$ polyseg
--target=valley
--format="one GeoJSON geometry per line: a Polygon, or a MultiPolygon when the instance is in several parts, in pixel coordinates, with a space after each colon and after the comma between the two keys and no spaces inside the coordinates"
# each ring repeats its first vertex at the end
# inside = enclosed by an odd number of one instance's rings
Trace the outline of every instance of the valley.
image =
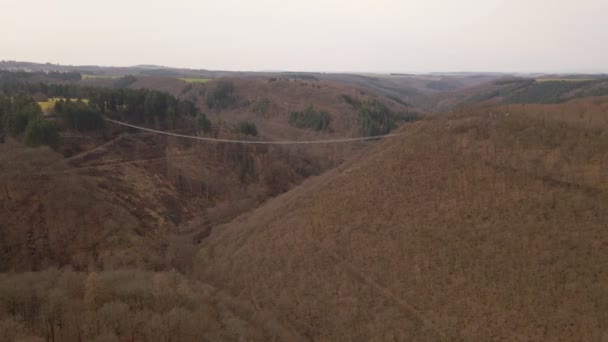
{"type": "Polygon", "coordinates": [[[2,133],[0,154],[0,341],[22,338],[74,341],[78,340],[187,341],[211,340],[360,341],[580,340],[600,341],[607,336],[606,315],[608,191],[608,102],[605,79],[533,78],[497,74],[417,75],[363,75],[307,73],[237,73],[158,68],[118,68],[27,65],[28,70],[0,72],[2,133]]]}

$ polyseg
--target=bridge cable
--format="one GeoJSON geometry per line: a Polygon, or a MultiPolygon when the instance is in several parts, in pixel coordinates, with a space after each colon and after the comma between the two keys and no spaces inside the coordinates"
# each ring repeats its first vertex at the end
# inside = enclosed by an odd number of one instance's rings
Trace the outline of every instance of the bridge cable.
{"type": "Polygon", "coordinates": [[[371,136],[354,138],[342,138],[322,140],[286,140],[270,141],[258,140],[260,141],[252,140],[241,140],[225,139],[205,137],[181,134],[152,129],[105,118],[106,121],[120,125],[140,130],[164,135],[197,140],[213,142],[233,143],[242,144],[253,144],[276,145],[314,144],[320,144],[343,143],[361,141],[376,140],[378,139],[394,137],[403,135],[405,133],[397,133],[371,136]]]}

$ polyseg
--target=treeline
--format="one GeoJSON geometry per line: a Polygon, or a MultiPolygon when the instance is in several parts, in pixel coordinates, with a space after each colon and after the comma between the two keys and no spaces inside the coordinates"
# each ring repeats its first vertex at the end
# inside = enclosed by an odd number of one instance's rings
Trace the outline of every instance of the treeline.
{"type": "Polygon", "coordinates": [[[81,87],[75,84],[66,84],[46,83],[32,80],[34,74],[22,72],[16,72],[0,71],[0,93],[7,96],[26,95],[42,94],[51,97],[64,97],[77,98],[81,96],[81,87]]]}
{"type": "Polygon", "coordinates": [[[376,100],[370,101],[360,101],[348,95],[344,94],[342,96],[343,100],[357,110],[360,132],[362,136],[373,136],[386,134],[397,127],[400,122],[409,122],[418,120],[421,117],[416,113],[412,112],[396,113],[381,102],[376,100]]]}
{"type": "Polygon", "coordinates": [[[40,78],[51,79],[61,81],[79,81],[83,78],[80,72],[60,72],[56,71],[44,72],[40,71],[36,72],[16,71],[12,71],[0,70],[0,79],[10,79],[13,81],[28,81],[34,78],[42,79],[40,78]]]}
{"type": "Polygon", "coordinates": [[[63,341],[166,341],[273,340],[281,333],[280,329],[272,331],[263,327],[265,323],[238,303],[207,285],[188,279],[176,272],[156,273],[136,270],[83,273],[69,271],[47,270],[48,271],[0,275],[0,341],[28,340],[63,341]]]}
{"type": "Polygon", "coordinates": [[[155,90],[145,89],[111,89],[89,88],[84,90],[84,94],[91,104],[97,108],[103,113],[117,113],[124,119],[134,122],[153,123],[174,123],[180,115],[195,117],[199,110],[192,101],[179,99],[167,93],[155,90]]]}
{"type": "MultiPolygon", "coordinates": [[[[49,84],[41,82],[33,83],[28,81],[31,77],[26,73],[14,73],[5,71],[0,73],[0,92],[6,96],[15,96],[19,95],[32,96],[41,94],[50,98],[79,99],[88,99],[90,107],[95,108],[102,113],[120,113],[121,118],[135,122],[158,123],[173,122],[181,115],[196,116],[198,109],[192,101],[179,99],[165,92],[147,89],[126,89],[123,85],[134,82],[134,77],[125,77],[119,89],[114,89],[80,86],[76,84],[49,84]]],[[[80,107],[87,110],[88,108],[80,107]]]]}
{"type": "Polygon", "coordinates": [[[289,123],[293,126],[300,128],[305,128],[312,129],[318,131],[323,131],[328,130],[331,122],[331,116],[329,112],[322,110],[315,110],[313,106],[309,105],[304,111],[295,111],[290,113],[289,118],[289,123]]]}
{"type": "Polygon", "coordinates": [[[60,143],[60,138],[57,125],[55,122],[44,120],[40,106],[31,97],[21,96],[9,97],[0,95],[0,142],[4,142],[5,134],[10,134],[16,138],[21,138],[26,145],[34,147],[42,145],[47,145],[57,149],[60,143]]]}
{"type": "MultiPolygon", "coordinates": [[[[205,115],[199,112],[197,107],[192,101],[179,99],[165,92],[147,89],[133,89],[121,88],[115,89],[80,86],[76,84],[58,84],[38,82],[31,82],[33,73],[0,71],[0,137],[2,141],[6,134],[11,134],[31,146],[48,145],[56,149],[60,143],[58,129],[63,128],[84,131],[104,129],[104,114],[129,122],[173,127],[181,117],[195,118],[200,132],[209,133],[211,125],[205,115]],[[43,118],[40,106],[32,97],[56,99],[53,110],[57,116],[56,121],[43,118]]],[[[132,77],[125,77],[124,84],[135,81],[132,77]]],[[[76,76],[63,75],[68,78],[76,76]]]]}
{"type": "Polygon", "coordinates": [[[60,99],[55,102],[54,109],[55,114],[62,119],[67,127],[80,131],[98,130],[105,127],[105,121],[101,112],[96,106],[91,104],[91,102],[87,103],[81,100],[73,101],[66,99],[60,99]]]}

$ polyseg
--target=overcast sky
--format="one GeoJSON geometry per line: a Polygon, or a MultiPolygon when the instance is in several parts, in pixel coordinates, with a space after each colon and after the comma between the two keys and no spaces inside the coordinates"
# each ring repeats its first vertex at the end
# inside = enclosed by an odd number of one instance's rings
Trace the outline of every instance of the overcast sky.
{"type": "Polygon", "coordinates": [[[0,59],[80,65],[87,64],[123,66],[149,64],[219,70],[269,70],[391,72],[465,71],[548,72],[608,72],[608,0],[365,0],[175,0],[169,1],[135,0],[0,0],[0,59]]]}

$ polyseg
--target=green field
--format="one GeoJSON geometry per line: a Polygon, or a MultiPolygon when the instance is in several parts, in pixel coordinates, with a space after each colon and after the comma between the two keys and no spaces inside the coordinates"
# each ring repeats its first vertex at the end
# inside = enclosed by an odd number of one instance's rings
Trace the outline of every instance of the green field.
{"type": "MultiPolygon", "coordinates": [[[[50,98],[46,101],[38,102],[42,110],[45,114],[47,114],[54,108],[55,102],[59,101],[60,100],[64,100],[64,98],[50,98]]],[[[72,98],[74,99],[70,99],[71,102],[75,102],[79,99],[72,98]]],[[[89,99],[82,99],[83,102],[88,103],[89,99]]]]}
{"type": "Polygon", "coordinates": [[[82,78],[86,80],[87,79],[117,79],[121,77],[121,76],[100,75],[82,75],[82,78]]]}
{"type": "Polygon", "coordinates": [[[205,83],[209,81],[211,79],[205,78],[179,78],[179,79],[188,83],[205,83]]]}

